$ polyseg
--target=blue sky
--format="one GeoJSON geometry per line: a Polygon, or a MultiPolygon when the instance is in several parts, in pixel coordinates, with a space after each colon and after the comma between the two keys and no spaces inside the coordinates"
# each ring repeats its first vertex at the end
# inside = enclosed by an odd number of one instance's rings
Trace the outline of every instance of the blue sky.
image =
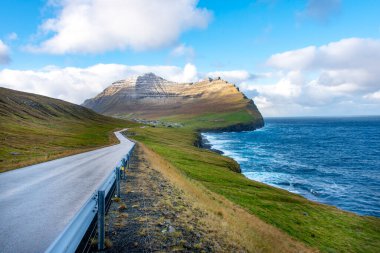
{"type": "Polygon", "coordinates": [[[4,0],[0,4],[0,86],[48,95],[78,103],[102,90],[115,78],[122,78],[145,71],[154,71],[166,78],[178,81],[192,81],[209,76],[218,75],[239,85],[258,105],[267,116],[346,115],[380,114],[380,75],[376,74],[374,65],[380,62],[380,0],[283,0],[229,1],[205,0],[161,1],[159,5],[147,0],[136,1],[66,0],[62,1],[20,0],[4,0]],[[354,57],[360,57],[360,65],[347,64],[354,57]],[[299,50],[307,47],[314,47],[305,51],[299,50]],[[64,81],[54,80],[62,76],[64,81]],[[125,15],[129,17],[115,18],[125,15]]]}

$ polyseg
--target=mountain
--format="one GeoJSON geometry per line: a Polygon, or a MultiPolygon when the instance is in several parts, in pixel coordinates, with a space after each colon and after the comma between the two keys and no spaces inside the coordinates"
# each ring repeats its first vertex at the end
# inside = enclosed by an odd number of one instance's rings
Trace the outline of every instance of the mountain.
{"type": "Polygon", "coordinates": [[[143,75],[133,77],[115,82],[94,98],[86,100],[82,105],[95,111],[102,114],[122,117],[152,119],[157,119],[178,116],[182,118],[191,117],[195,115],[201,115],[244,111],[251,116],[257,127],[262,126],[263,122],[262,116],[252,100],[245,97],[236,86],[219,78],[215,79],[208,78],[206,80],[194,83],[177,83],[166,80],[152,73],[148,73],[143,75]]]}
{"type": "Polygon", "coordinates": [[[128,125],[126,121],[108,117],[99,114],[87,108],[60,100],[38,95],[13,90],[0,87],[0,172],[27,165],[48,160],[59,157],[84,151],[116,142],[112,134],[113,130],[117,128],[123,128],[128,125]]]}

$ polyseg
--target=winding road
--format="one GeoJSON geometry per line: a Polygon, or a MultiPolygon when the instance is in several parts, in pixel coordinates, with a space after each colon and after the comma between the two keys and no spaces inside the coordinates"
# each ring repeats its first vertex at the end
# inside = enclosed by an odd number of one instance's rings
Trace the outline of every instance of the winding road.
{"type": "Polygon", "coordinates": [[[124,156],[131,150],[133,143],[127,139],[119,132],[114,133],[119,140],[120,144],[55,160],[6,172],[0,174],[0,252],[4,253],[13,252],[34,252],[38,253],[44,252],[55,239],[60,234],[76,213],[106,178],[124,156]]]}

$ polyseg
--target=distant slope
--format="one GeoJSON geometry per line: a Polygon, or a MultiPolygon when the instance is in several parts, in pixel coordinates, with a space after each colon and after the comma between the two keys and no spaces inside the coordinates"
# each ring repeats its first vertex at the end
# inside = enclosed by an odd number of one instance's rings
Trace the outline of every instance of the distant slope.
{"type": "Polygon", "coordinates": [[[13,90],[0,87],[0,172],[19,167],[71,154],[77,153],[117,142],[112,133],[115,129],[126,127],[128,122],[100,115],[84,107],[60,100],[38,95],[13,90]]]}
{"type": "MultiPolygon", "coordinates": [[[[194,117],[198,116],[204,119],[211,115],[221,115],[221,118],[213,118],[210,122],[210,126],[214,120],[224,121],[226,116],[230,116],[237,113],[244,116],[235,122],[243,125],[244,123],[246,128],[258,128],[263,126],[263,118],[253,101],[245,97],[236,86],[219,78],[214,80],[210,79],[195,83],[176,83],[168,81],[152,73],[148,73],[141,76],[137,76],[115,82],[94,98],[86,100],[83,105],[105,115],[110,115],[129,118],[158,119],[162,119],[168,121],[180,121],[186,125],[188,121],[194,120],[194,117]]],[[[235,123],[233,122],[226,122],[226,126],[235,123]]]]}

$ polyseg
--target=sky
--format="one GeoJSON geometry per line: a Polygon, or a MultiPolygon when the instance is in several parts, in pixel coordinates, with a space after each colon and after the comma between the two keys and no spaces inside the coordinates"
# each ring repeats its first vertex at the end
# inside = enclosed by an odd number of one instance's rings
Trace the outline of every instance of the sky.
{"type": "Polygon", "coordinates": [[[146,72],[153,72],[169,80],[180,82],[192,82],[209,77],[220,77],[237,85],[249,97],[253,99],[264,116],[325,116],[380,115],[380,1],[376,0],[223,0],[61,0],[0,0],[0,86],[49,96],[80,104],[86,99],[94,96],[115,81],[146,72]]]}

